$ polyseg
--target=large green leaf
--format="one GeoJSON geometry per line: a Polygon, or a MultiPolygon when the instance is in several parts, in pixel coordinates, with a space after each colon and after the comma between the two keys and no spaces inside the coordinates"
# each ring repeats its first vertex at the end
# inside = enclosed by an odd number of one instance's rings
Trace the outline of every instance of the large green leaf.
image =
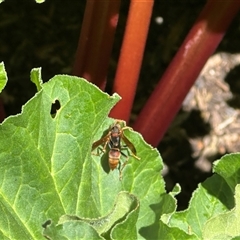
{"type": "MultiPolygon", "coordinates": [[[[144,142],[141,135],[128,128],[124,130],[124,134],[135,147],[140,161],[133,157],[129,147],[124,147],[119,167],[111,171],[108,165],[108,156],[109,146],[103,153],[103,146],[98,146],[92,153],[92,143],[107,135],[114,120],[107,117],[110,110],[119,99],[119,95],[110,96],[102,92],[92,84],[80,78],[61,75],[55,77],[46,83],[42,84],[40,69],[34,69],[31,74],[31,79],[37,85],[38,93],[22,108],[22,113],[8,118],[0,126],[0,231],[0,239],[40,239],[44,236],[50,239],[213,239],[224,236],[228,239],[239,239],[238,227],[239,209],[239,185],[240,153],[229,154],[214,163],[214,175],[199,185],[193,195],[188,207],[185,211],[177,212],[177,202],[174,196],[180,192],[179,184],[168,195],[164,189],[164,182],[160,173],[162,169],[162,161],[157,150],[144,142]],[[231,230],[224,230],[219,223],[231,223],[231,230]],[[121,167],[128,160],[122,172],[122,181],[119,177],[121,167]],[[55,112],[53,106],[58,102],[60,106],[55,112]]],[[[2,66],[2,79],[7,79],[3,64],[2,66]]]]}
{"type": "MultiPolygon", "coordinates": [[[[43,236],[43,232],[52,236],[58,236],[57,239],[101,238],[109,236],[120,240],[122,231],[132,239],[148,238],[140,231],[143,227],[146,231],[160,219],[160,212],[158,208],[162,198],[161,194],[165,193],[163,180],[160,174],[162,163],[158,152],[145,143],[140,135],[130,130],[125,130],[124,133],[136,148],[140,161],[129,155],[129,161],[123,171],[123,178],[120,182],[118,169],[110,171],[108,165],[108,157],[107,153],[96,156],[91,153],[92,143],[104,135],[114,120],[106,117],[112,107],[120,98],[116,95],[110,96],[102,92],[95,86],[80,78],[61,75],[55,77],[41,86],[40,75],[36,74],[39,92],[24,106],[21,114],[7,118],[0,126],[1,141],[0,146],[0,239],[39,239],[43,236]],[[129,208],[125,214],[110,218],[110,222],[105,230],[93,227],[89,222],[109,216],[116,209],[115,202],[122,190],[133,194],[140,203],[140,207],[129,208]],[[60,102],[60,107],[55,114],[51,114],[51,108],[56,101],[60,102]],[[69,221],[61,222],[64,216],[75,216],[80,221],[69,221]],[[77,228],[76,233],[73,228],[77,228]]],[[[123,155],[120,162],[127,160],[123,155]]]]}
{"type": "Polygon", "coordinates": [[[232,210],[225,213],[219,215],[209,220],[204,227],[203,231],[204,239],[214,240],[229,240],[238,237],[239,239],[240,235],[240,227],[239,229],[240,223],[240,186],[239,183],[236,187],[235,196],[235,200],[236,206],[232,210]]]}
{"type": "Polygon", "coordinates": [[[224,211],[226,211],[233,206],[233,198],[230,189],[224,180],[219,175],[214,175],[203,183],[199,185],[199,187],[194,193],[190,203],[188,209],[184,211],[175,213],[172,217],[168,224],[169,226],[173,227],[177,227],[186,233],[190,235],[195,235],[196,239],[202,239],[202,229],[207,220],[216,215],[224,211]],[[226,198],[227,195],[230,198],[226,198]]]}
{"type": "Polygon", "coordinates": [[[118,221],[117,228],[115,225],[116,231],[113,231],[113,233],[117,238],[120,236],[126,235],[128,239],[136,239],[137,233],[136,224],[138,216],[138,211],[136,211],[139,207],[139,203],[134,195],[130,194],[126,192],[120,192],[117,197],[117,200],[112,211],[107,215],[103,217],[94,219],[80,218],[76,216],[70,215],[65,215],[61,217],[58,226],[52,226],[47,228],[44,234],[49,239],[58,239],[65,236],[70,239],[77,239],[81,238],[85,235],[87,235],[89,239],[96,238],[103,239],[98,235],[97,237],[96,233],[103,234],[109,239],[110,237],[111,229],[113,224],[118,221]],[[135,229],[135,231],[126,231],[129,229],[135,229]],[[119,227],[120,224],[123,227],[119,227]]]}
{"type": "MultiPolygon", "coordinates": [[[[223,227],[229,220],[229,224],[233,224],[233,220],[230,221],[230,218],[239,218],[240,214],[237,205],[234,210],[234,194],[236,185],[240,182],[239,174],[240,164],[240,153],[235,154],[229,154],[214,163],[214,170],[215,174],[204,182],[198,185],[198,189],[194,192],[188,208],[185,211],[168,213],[163,214],[159,223],[160,227],[158,237],[162,236],[166,239],[232,239],[232,237],[238,237],[239,231],[236,229],[230,233],[231,231],[223,227]],[[223,238],[218,237],[223,236],[223,238]]],[[[240,194],[236,192],[236,205],[239,204],[238,195],[240,194]]],[[[238,228],[239,223],[235,220],[235,228],[238,228]]]]}

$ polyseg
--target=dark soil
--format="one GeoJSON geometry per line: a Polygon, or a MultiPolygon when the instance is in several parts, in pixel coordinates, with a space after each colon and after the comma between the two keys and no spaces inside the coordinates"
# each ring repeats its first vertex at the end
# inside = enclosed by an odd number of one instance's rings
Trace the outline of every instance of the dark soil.
{"type": "MultiPolygon", "coordinates": [[[[1,61],[4,61],[9,80],[6,88],[2,94],[2,97],[7,115],[12,115],[20,112],[22,107],[36,92],[35,86],[29,81],[30,70],[35,67],[42,67],[42,77],[46,81],[56,74],[71,74],[73,62],[81,27],[86,1],[73,0],[69,1],[65,0],[57,1],[46,0],[45,4],[37,4],[32,0],[25,0],[20,4],[18,0],[7,0],[0,5],[0,29],[1,33],[0,42],[0,53],[1,61]]],[[[239,151],[236,141],[226,147],[215,131],[216,127],[215,120],[207,120],[206,115],[215,116],[214,111],[221,102],[214,103],[209,100],[209,108],[201,108],[204,98],[200,93],[197,104],[191,97],[187,100],[159,146],[162,157],[168,168],[165,178],[167,182],[167,189],[170,190],[178,182],[182,187],[182,192],[178,197],[180,210],[185,208],[193,191],[199,183],[212,174],[208,164],[227,152],[232,151],[239,151]],[[213,143],[214,135],[218,141],[216,149],[210,154],[206,154],[207,140],[213,143]],[[220,140],[222,145],[218,146],[220,140]]],[[[205,0],[164,0],[155,2],[147,45],[132,117],[134,119],[149,96],[188,32],[206,2],[205,0]]],[[[240,84],[239,79],[239,67],[235,64],[230,64],[232,55],[223,55],[229,65],[225,68],[221,65],[220,70],[224,68],[224,71],[212,77],[211,70],[219,72],[220,62],[215,60],[216,65],[210,67],[210,71],[200,77],[200,83],[207,82],[209,75],[214,82],[220,80],[222,86],[233,96],[229,99],[222,98],[222,102],[226,103],[225,108],[237,116],[231,122],[236,122],[238,118],[240,84]]],[[[238,15],[233,22],[227,33],[216,52],[235,53],[240,52],[240,33],[239,29],[240,15],[238,15]]],[[[108,89],[111,89],[111,83],[114,77],[116,63],[121,43],[128,6],[128,1],[123,1],[118,29],[116,35],[116,40],[114,44],[113,57],[110,64],[108,89]]],[[[203,87],[211,96],[211,91],[215,91],[211,85],[203,87]]],[[[232,138],[230,131],[224,130],[222,134],[232,138]]],[[[195,91],[202,92],[195,86],[195,91]]],[[[240,133],[236,128],[235,133],[240,133]]],[[[229,123],[225,128],[233,124],[229,123]]],[[[219,96],[221,100],[222,92],[219,96]]],[[[232,117],[231,113],[228,118],[232,117]]],[[[225,117],[222,121],[226,121],[225,117]]]]}

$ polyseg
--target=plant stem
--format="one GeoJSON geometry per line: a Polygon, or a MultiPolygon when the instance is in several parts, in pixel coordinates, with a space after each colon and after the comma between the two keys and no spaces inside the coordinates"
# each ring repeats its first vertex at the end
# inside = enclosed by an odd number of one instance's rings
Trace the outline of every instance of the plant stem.
{"type": "Polygon", "coordinates": [[[122,46],[115,78],[113,88],[113,92],[117,92],[123,99],[111,110],[110,116],[127,121],[129,120],[130,115],[135,94],[144,51],[152,10],[154,0],[143,1],[135,0],[131,0],[129,12],[122,46]]]}
{"type": "Polygon", "coordinates": [[[114,38],[114,36],[118,20],[118,15],[120,4],[120,0],[107,0],[103,1],[95,0],[87,0],[86,7],[83,22],[77,50],[76,57],[73,69],[73,74],[78,76],[83,77],[89,81],[94,83],[98,86],[103,90],[105,89],[107,71],[114,38]]]}
{"type": "Polygon", "coordinates": [[[146,141],[154,146],[158,145],[167,129],[180,108],[185,97],[194,83],[204,65],[209,57],[215,50],[225,33],[229,25],[240,8],[240,1],[231,0],[225,1],[209,0],[206,4],[192,28],[175,56],[159,82],[154,91],[139,115],[133,127],[142,134],[146,141]]]}

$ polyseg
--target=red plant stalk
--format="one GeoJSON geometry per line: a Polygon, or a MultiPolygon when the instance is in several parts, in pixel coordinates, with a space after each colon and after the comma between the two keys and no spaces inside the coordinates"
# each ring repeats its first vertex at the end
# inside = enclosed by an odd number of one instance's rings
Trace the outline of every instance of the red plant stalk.
{"type": "Polygon", "coordinates": [[[142,110],[133,126],[134,129],[142,134],[146,141],[154,146],[158,145],[171,122],[177,113],[181,106],[182,102],[193,84],[210,55],[214,52],[219,43],[223,37],[229,25],[240,8],[240,1],[231,0],[225,1],[213,0],[209,0],[206,4],[192,28],[175,56],[152,94],[142,110]]]}
{"type": "Polygon", "coordinates": [[[127,22],[122,46],[115,78],[113,88],[113,92],[117,92],[123,99],[111,110],[110,116],[115,118],[122,119],[128,122],[129,120],[133,102],[136,90],[137,83],[141,66],[144,49],[148,32],[149,25],[154,1],[153,0],[143,1],[135,0],[131,0],[127,22]]]}
{"type": "Polygon", "coordinates": [[[91,82],[95,83],[98,86],[103,90],[105,89],[107,70],[111,53],[114,37],[115,32],[118,20],[118,15],[120,4],[120,0],[107,0],[103,1],[95,0],[87,0],[82,27],[77,50],[75,61],[73,69],[73,75],[79,76],[84,78],[91,82]]]}

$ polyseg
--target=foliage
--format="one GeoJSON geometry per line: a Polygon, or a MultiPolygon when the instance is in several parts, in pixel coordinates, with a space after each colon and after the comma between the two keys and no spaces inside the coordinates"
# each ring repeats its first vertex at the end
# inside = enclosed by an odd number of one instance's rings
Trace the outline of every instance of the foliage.
{"type": "MultiPolygon", "coordinates": [[[[22,113],[8,118],[0,125],[1,142],[0,147],[0,213],[0,239],[40,239],[44,236],[49,239],[219,239],[219,235],[228,240],[240,236],[238,229],[239,207],[239,180],[240,154],[230,154],[217,161],[214,167],[215,174],[200,185],[194,193],[187,210],[180,212],[176,211],[177,203],[175,197],[180,191],[178,184],[171,193],[166,193],[163,179],[160,173],[163,165],[158,151],[147,144],[139,134],[129,129],[125,130],[124,134],[134,145],[141,160],[137,161],[129,154],[129,161],[123,171],[123,179],[119,180],[119,169],[109,170],[107,153],[103,153],[98,156],[91,153],[92,143],[104,135],[114,120],[106,117],[115,103],[121,98],[117,95],[110,96],[102,92],[92,84],[80,78],[63,75],[58,75],[42,85],[40,71],[37,69],[32,72],[32,78],[39,90],[36,94],[22,109],[22,113]],[[57,99],[60,103],[60,107],[55,114],[51,114],[51,108],[57,99]]],[[[1,74],[1,79],[6,79],[6,74],[1,74]]],[[[121,159],[122,165],[126,158],[122,155],[121,159]]],[[[0,73],[5,73],[3,64],[0,73]]]]}

